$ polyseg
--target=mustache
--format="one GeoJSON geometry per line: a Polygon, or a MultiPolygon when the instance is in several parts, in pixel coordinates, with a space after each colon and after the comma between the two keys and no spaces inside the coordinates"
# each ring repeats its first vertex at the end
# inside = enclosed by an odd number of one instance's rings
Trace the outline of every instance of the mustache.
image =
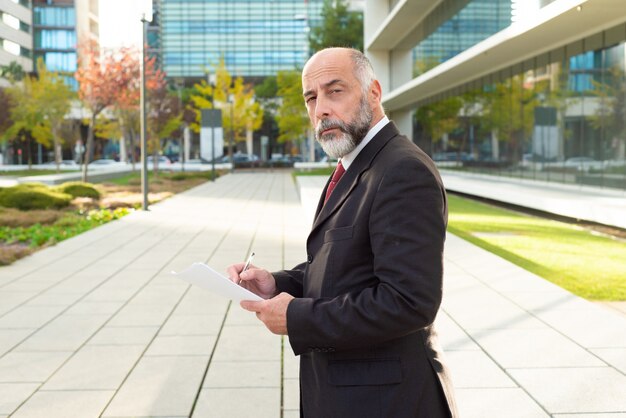
{"type": "Polygon", "coordinates": [[[340,130],[345,133],[349,133],[348,132],[346,124],[339,120],[327,119],[322,119],[318,124],[315,131],[316,135],[318,138],[321,136],[322,132],[326,130],[335,128],[340,130]]]}

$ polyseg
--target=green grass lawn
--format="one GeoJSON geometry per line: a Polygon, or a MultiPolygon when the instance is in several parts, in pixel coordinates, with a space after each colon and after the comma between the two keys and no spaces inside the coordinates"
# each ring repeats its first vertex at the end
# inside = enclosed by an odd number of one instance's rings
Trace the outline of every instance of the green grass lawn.
{"type": "Polygon", "coordinates": [[[54,169],[50,170],[44,169],[33,169],[31,170],[25,169],[23,170],[17,170],[13,171],[5,170],[0,170],[0,176],[17,177],[35,176],[44,175],[72,172],[73,171],[65,171],[65,170],[58,172],[54,169]]]}
{"type": "Polygon", "coordinates": [[[449,194],[449,207],[450,211],[448,230],[452,233],[502,257],[582,297],[594,300],[626,301],[626,242],[593,232],[575,225],[545,219],[518,213],[449,194]]]}

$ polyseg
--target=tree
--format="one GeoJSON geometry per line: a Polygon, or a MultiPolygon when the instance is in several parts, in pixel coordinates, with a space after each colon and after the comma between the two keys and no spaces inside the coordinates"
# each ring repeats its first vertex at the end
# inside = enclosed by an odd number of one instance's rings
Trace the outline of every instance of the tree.
{"type": "Polygon", "coordinates": [[[60,163],[62,159],[60,131],[65,117],[69,112],[71,108],[71,102],[74,98],[75,94],[58,73],[52,72],[48,72],[41,58],[37,62],[38,84],[43,114],[45,119],[50,125],[54,148],[55,162],[58,172],[60,169],[60,163]]]}
{"type": "Polygon", "coordinates": [[[419,107],[416,112],[416,119],[422,126],[424,130],[430,137],[432,141],[437,141],[443,138],[444,135],[451,132],[459,127],[459,113],[463,104],[461,98],[457,97],[452,97],[419,107]]]}
{"type": "Polygon", "coordinates": [[[527,88],[522,84],[523,76],[518,75],[495,85],[495,89],[485,94],[485,107],[486,125],[491,129],[497,132],[500,139],[508,145],[507,150],[509,161],[519,161],[520,146],[524,144],[525,132],[532,132],[534,121],[534,108],[539,104],[532,89],[527,88]]]}
{"type": "Polygon", "coordinates": [[[222,125],[224,129],[231,128],[234,142],[246,141],[248,154],[252,154],[252,133],[261,127],[263,119],[263,110],[255,98],[252,86],[244,83],[243,78],[237,77],[233,82],[232,77],[225,66],[223,58],[215,71],[215,86],[209,84],[204,80],[194,85],[194,92],[191,96],[191,108],[196,115],[195,122],[191,124],[191,128],[196,133],[200,132],[201,109],[217,108],[222,110],[222,125]]]}
{"type": "Polygon", "coordinates": [[[268,76],[264,78],[263,82],[255,87],[255,95],[257,99],[270,100],[276,97],[278,89],[277,82],[277,76],[268,76]]]}
{"type": "Polygon", "coordinates": [[[89,128],[85,153],[82,180],[87,182],[88,172],[88,166],[93,150],[97,117],[118,99],[120,92],[128,91],[129,87],[137,80],[130,54],[121,53],[115,53],[108,51],[102,54],[95,43],[89,42],[79,45],[80,57],[78,68],[75,76],[79,83],[79,97],[83,104],[90,112],[89,128]]]}
{"type": "Polygon", "coordinates": [[[30,169],[32,163],[32,157],[30,151],[30,146],[32,139],[45,145],[48,145],[51,134],[48,126],[45,122],[41,109],[34,100],[36,88],[33,87],[33,78],[27,77],[20,84],[16,83],[5,90],[9,98],[11,105],[9,109],[11,123],[2,136],[3,141],[14,139],[27,143],[28,149],[26,157],[30,169]]]}
{"type": "Polygon", "coordinates": [[[160,87],[153,90],[150,95],[147,130],[148,132],[148,151],[151,151],[154,157],[153,170],[156,176],[158,173],[158,155],[162,147],[161,140],[167,137],[179,128],[182,120],[182,113],[179,100],[172,91],[169,91],[166,84],[162,83],[160,87]]]}
{"type": "Polygon", "coordinates": [[[626,151],[626,78],[623,71],[618,68],[610,68],[603,82],[593,81],[594,89],[591,93],[598,98],[598,104],[593,115],[587,117],[595,129],[606,131],[606,136],[610,138],[615,158],[621,160],[625,159],[626,151]]]}
{"type": "Polygon", "coordinates": [[[279,131],[279,135],[277,139],[279,143],[292,142],[299,142],[306,137],[307,130],[311,127],[302,95],[302,86],[300,73],[296,71],[279,71],[277,75],[278,95],[281,99],[281,103],[278,109],[276,118],[278,123],[279,131]]]}
{"type": "Polygon", "coordinates": [[[352,11],[348,9],[349,4],[347,0],[325,0],[321,12],[321,25],[312,27],[309,36],[309,42],[311,50],[315,52],[328,47],[351,47],[363,51],[363,16],[362,12],[352,11]]]}
{"type": "Polygon", "coordinates": [[[15,61],[11,61],[8,65],[4,66],[0,66],[0,77],[6,78],[11,82],[16,82],[20,81],[24,78],[26,74],[23,68],[20,64],[15,61]]]}
{"type": "MultiPolygon", "coordinates": [[[[31,138],[45,146],[49,146],[52,140],[55,151],[55,160],[58,167],[60,148],[59,130],[65,115],[69,112],[73,93],[70,88],[58,74],[48,72],[41,58],[37,62],[38,77],[34,76],[25,77],[20,83],[14,83],[7,91],[11,101],[10,115],[12,123],[5,132],[3,139],[18,138],[30,144],[31,138]]],[[[29,167],[32,163],[29,145],[27,155],[29,167]]]]}
{"type": "Polygon", "coordinates": [[[12,104],[10,97],[8,93],[5,89],[0,88],[0,108],[5,111],[0,112],[0,138],[4,136],[4,132],[12,125],[12,121],[10,117],[11,110],[12,104]]]}

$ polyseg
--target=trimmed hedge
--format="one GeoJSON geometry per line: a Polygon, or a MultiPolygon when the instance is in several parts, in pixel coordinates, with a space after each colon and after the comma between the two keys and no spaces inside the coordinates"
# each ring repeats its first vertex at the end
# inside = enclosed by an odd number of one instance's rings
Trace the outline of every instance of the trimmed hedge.
{"type": "Polygon", "coordinates": [[[0,194],[0,206],[24,210],[60,208],[67,207],[70,203],[72,199],[71,195],[54,191],[42,184],[36,183],[26,183],[6,188],[4,188],[0,194]]]}
{"type": "Polygon", "coordinates": [[[91,183],[78,182],[70,182],[64,183],[57,187],[56,186],[56,190],[62,193],[68,194],[75,198],[78,197],[86,197],[96,199],[96,200],[100,198],[100,193],[91,183]]]}

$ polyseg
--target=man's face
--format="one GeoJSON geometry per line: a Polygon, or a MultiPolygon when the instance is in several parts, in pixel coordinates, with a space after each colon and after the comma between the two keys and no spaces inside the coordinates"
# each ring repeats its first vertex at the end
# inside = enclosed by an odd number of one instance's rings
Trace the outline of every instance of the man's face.
{"type": "Polygon", "coordinates": [[[367,96],[363,94],[360,84],[354,73],[349,56],[335,52],[315,57],[308,63],[303,72],[303,81],[304,97],[309,117],[315,129],[316,138],[326,153],[333,158],[338,158],[342,157],[354,149],[362,140],[370,128],[372,120],[372,109],[367,96]]]}

